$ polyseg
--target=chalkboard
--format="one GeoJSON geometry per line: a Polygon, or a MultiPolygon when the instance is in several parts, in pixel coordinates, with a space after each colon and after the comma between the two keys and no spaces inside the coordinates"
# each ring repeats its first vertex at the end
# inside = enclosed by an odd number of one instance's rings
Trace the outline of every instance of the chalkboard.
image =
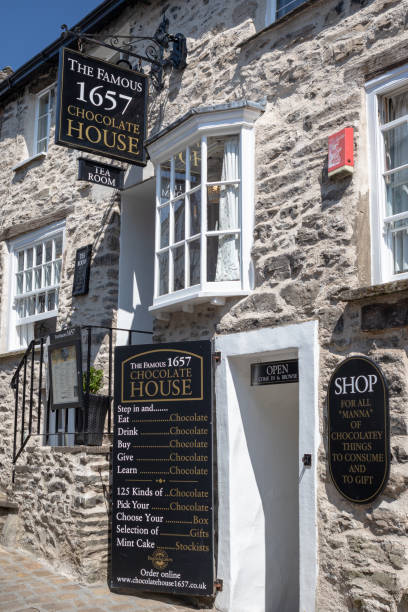
{"type": "Polygon", "coordinates": [[[77,296],[88,294],[89,288],[90,268],[92,249],[92,245],[88,245],[81,248],[76,251],[75,265],[73,286],[72,295],[77,296]]]}
{"type": "Polygon", "coordinates": [[[328,393],[328,454],[330,474],[336,489],[349,501],[360,504],[372,502],[382,491],[387,481],[389,472],[389,413],[387,385],[379,366],[365,356],[353,356],[341,362],[330,379],[328,393]]]}
{"type": "Polygon", "coordinates": [[[211,384],[211,345],[209,341],[189,342],[118,347],[115,351],[115,402],[113,452],[112,547],[112,586],[142,590],[200,595],[213,595],[213,504],[211,384]]]}

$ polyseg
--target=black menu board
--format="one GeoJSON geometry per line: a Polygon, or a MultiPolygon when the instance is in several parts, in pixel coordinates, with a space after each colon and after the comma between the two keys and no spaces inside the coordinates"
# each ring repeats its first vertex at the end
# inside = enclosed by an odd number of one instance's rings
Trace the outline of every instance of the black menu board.
{"type": "Polygon", "coordinates": [[[112,540],[112,586],[131,588],[138,590],[205,595],[213,594],[213,491],[212,468],[211,361],[211,345],[209,341],[169,343],[118,347],[115,352],[115,404],[113,454],[112,540]]]}

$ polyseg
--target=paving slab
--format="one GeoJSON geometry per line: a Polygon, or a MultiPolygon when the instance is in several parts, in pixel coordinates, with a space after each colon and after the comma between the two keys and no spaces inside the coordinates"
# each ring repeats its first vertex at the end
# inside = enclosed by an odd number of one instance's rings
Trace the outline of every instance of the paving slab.
{"type": "Polygon", "coordinates": [[[45,562],[42,562],[23,551],[11,549],[0,546],[0,612],[7,612],[188,612],[200,610],[202,612],[211,612],[211,608],[200,608],[193,605],[186,605],[170,597],[149,595],[144,596],[125,595],[111,592],[107,585],[100,584],[93,586],[83,585],[57,572],[45,562]]]}

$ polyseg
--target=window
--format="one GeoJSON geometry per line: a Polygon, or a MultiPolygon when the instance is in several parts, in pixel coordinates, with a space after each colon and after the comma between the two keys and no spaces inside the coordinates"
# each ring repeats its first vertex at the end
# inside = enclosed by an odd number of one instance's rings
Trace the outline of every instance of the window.
{"type": "Polygon", "coordinates": [[[367,84],[368,100],[369,137],[371,163],[371,187],[370,196],[371,204],[372,260],[373,282],[378,283],[408,278],[408,67],[394,71],[387,75],[376,79],[367,84]]]}
{"type": "Polygon", "coordinates": [[[228,296],[248,294],[251,283],[250,250],[252,239],[254,175],[254,143],[253,124],[261,111],[256,105],[243,107],[203,113],[197,117],[195,112],[181,124],[153,142],[148,143],[149,153],[156,166],[156,247],[154,300],[152,310],[168,307],[180,303],[210,301],[221,304],[228,296]]]}
{"type": "Polygon", "coordinates": [[[266,25],[273,23],[292,11],[296,8],[305,3],[308,0],[267,0],[266,17],[266,25]]]}
{"type": "Polygon", "coordinates": [[[35,334],[36,328],[40,328],[48,320],[56,317],[58,310],[58,303],[63,247],[63,239],[64,223],[60,222],[48,227],[26,235],[10,243],[11,296],[10,305],[9,350],[27,346],[35,335],[44,335],[41,333],[35,334]]]}
{"type": "Polygon", "coordinates": [[[43,152],[47,152],[48,146],[51,123],[53,119],[55,106],[55,88],[51,87],[37,95],[36,106],[35,139],[34,150],[34,154],[38,154],[43,152]]]}

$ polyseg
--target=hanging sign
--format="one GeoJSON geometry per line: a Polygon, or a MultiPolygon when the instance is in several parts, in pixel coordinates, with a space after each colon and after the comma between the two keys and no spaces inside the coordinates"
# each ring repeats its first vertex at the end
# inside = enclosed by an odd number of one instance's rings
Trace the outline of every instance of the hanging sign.
{"type": "Polygon", "coordinates": [[[251,364],[251,386],[275,384],[281,384],[299,382],[298,371],[298,359],[291,359],[291,360],[268,362],[251,364]]]}
{"type": "Polygon", "coordinates": [[[82,406],[82,366],[81,343],[81,333],[79,328],[72,328],[57,332],[50,335],[48,347],[48,365],[51,409],[69,408],[82,406]]]}
{"type": "Polygon", "coordinates": [[[211,345],[209,341],[117,347],[115,351],[115,405],[113,451],[112,548],[112,586],[132,588],[138,590],[203,595],[213,595],[213,496],[212,463],[211,366],[211,345]]]}
{"type": "Polygon", "coordinates": [[[96,184],[117,189],[119,190],[123,189],[123,170],[117,167],[82,158],[79,158],[78,163],[78,180],[82,180],[96,184]]]}
{"type": "Polygon", "coordinates": [[[60,145],[86,151],[138,165],[145,165],[145,153],[143,145],[146,134],[146,117],[148,86],[146,75],[88,56],[64,47],[60,52],[58,98],[55,142],[60,145]]]}
{"type": "Polygon", "coordinates": [[[387,387],[382,372],[374,362],[362,355],[345,359],[336,369],[330,380],[328,394],[328,456],[330,473],[335,487],[347,499],[355,503],[369,503],[379,495],[387,482],[389,471],[389,415],[387,387]]]}
{"type": "Polygon", "coordinates": [[[76,254],[73,286],[72,293],[73,296],[78,296],[87,294],[89,290],[90,267],[92,251],[92,245],[87,245],[87,246],[77,249],[76,254]]]}

